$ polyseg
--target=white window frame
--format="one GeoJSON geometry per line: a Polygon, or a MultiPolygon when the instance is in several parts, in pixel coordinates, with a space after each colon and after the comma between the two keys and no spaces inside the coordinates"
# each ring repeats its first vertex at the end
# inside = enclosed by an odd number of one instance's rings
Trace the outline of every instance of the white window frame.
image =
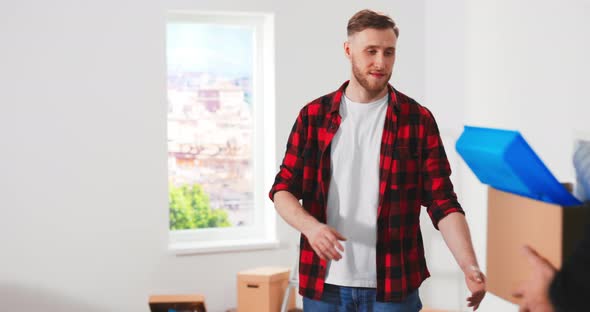
{"type": "Polygon", "coordinates": [[[275,169],[275,89],[274,36],[274,15],[270,13],[242,13],[179,11],[169,11],[166,25],[173,23],[198,23],[246,26],[254,29],[254,43],[255,47],[253,77],[252,81],[253,95],[254,157],[253,162],[254,184],[254,225],[246,227],[216,228],[190,230],[183,230],[169,231],[169,251],[179,255],[276,248],[279,246],[276,228],[276,213],[273,205],[267,195],[274,181],[275,169]]]}

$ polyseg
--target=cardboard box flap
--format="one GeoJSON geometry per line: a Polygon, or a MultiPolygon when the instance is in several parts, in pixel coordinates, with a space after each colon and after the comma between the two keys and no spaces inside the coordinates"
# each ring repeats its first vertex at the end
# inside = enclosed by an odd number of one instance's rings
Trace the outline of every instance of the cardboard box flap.
{"type": "Polygon", "coordinates": [[[204,302],[204,296],[200,295],[153,295],[149,297],[149,303],[183,303],[200,302],[204,302]]]}
{"type": "Polygon", "coordinates": [[[280,267],[262,267],[258,268],[252,269],[242,271],[237,274],[242,279],[246,281],[259,282],[273,282],[282,280],[289,279],[290,272],[290,268],[280,267]]]}

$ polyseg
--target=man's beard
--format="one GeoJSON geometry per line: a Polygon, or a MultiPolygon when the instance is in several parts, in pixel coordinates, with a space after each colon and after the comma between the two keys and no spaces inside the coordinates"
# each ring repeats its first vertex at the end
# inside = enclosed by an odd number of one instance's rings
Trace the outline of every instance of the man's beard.
{"type": "Polygon", "coordinates": [[[352,64],[352,68],[353,74],[355,78],[363,88],[371,94],[376,95],[383,91],[383,89],[387,87],[389,80],[391,77],[391,73],[388,74],[387,78],[382,81],[384,82],[371,82],[367,79],[369,74],[363,74],[361,69],[356,66],[356,63],[353,58],[351,62],[352,64]]]}

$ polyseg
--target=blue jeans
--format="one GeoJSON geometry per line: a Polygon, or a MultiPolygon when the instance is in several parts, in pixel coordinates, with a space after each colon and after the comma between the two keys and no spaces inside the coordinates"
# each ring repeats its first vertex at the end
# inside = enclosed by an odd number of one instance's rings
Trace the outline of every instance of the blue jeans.
{"type": "Polygon", "coordinates": [[[315,300],[303,297],[303,311],[306,312],[417,312],[421,310],[422,304],[417,290],[413,292],[402,302],[376,302],[376,288],[371,288],[349,287],[325,284],[323,294],[321,300],[315,300]]]}

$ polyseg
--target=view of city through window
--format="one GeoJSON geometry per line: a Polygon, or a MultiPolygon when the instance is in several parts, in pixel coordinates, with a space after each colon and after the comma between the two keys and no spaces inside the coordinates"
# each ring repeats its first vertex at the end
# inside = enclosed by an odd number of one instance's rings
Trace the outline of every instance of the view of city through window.
{"type": "Polygon", "coordinates": [[[170,230],[252,225],[254,221],[253,189],[253,117],[252,88],[254,29],[229,25],[184,23],[169,23],[167,30],[168,135],[168,155],[170,222],[170,230]]]}

